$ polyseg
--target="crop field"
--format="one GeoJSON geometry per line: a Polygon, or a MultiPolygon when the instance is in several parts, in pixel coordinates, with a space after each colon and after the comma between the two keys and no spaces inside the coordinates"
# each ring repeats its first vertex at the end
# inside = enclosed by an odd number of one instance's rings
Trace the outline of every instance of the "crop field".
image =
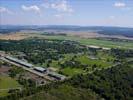
{"type": "Polygon", "coordinates": [[[71,40],[80,42],[81,44],[88,45],[94,45],[103,47],[118,48],[122,48],[127,49],[132,48],[133,50],[133,41],[128,42],[124,41],[112,41],[97,39],[90,39],[89,37],[89,39],[77,37],[75,36],[58,36],[60,35],[56,36],[47,36],[43,35],[43,38],[50,39],[66,40],[71,40]]]}
{"type": "Polygon", "coordinates": [[[84,45],[92,45],[104,47],[117,48],[132,49],[133,49],[133,41],[117,41],[109,40],[111,41],[107,40],[92,38],[85,38],[78,36],[73,36],[69,35],[65,36],[59,35],[53,35],[49,36],[44,34],[37,33],[33,34],[31,33],[27,34],[21,33],[15,33],[17,34],[6,35],[2,35],[1,34],[0,39],[9,40],[9,39],[12,40],[19,40],[31,38],[37,38],[50,39],[65,40],[70,40],[79,42],[84,45]]]}
{"type": "Polygon", "coordinates": [[[11,88],[9,89],[21,87],[18,82],[14,79],[7,76],[2,76],[1,74],[0,79],[0,96],[4,96],[8,94],[8,90],[5,89],[8,89],[11,88]]]}

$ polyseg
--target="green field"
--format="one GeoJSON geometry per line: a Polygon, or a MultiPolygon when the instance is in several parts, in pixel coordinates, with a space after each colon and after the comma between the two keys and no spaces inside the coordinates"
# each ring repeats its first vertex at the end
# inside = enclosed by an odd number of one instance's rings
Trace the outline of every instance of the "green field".
{"type": "Polygon", "coordinates": [[[122,48],[126,49],[131,48],[133,49],[133,41],[128,42],[124,41],[113,41],[98,39],[89,39],[83,38],[72,36],[59,36],[61,35],[55,36],[51,36],[43,35],[43,38],[50,39],[66,40],[71,40],[80,42],[81,44],[88,45],[94,45],[103,47],[118,48],[122,48]]]}
{"type": "Polygon", "coordinates": [[[61,69],[63,68],[59,65],[59,63],[63,64],[65,61],[69,61],[70,60],[76,55],[76,58],[74,58],[75,60],[81,62],[83,64],[89,65],[88,66],[88,67],[90,70],[91,72],[91,69],[94,64],[98,66],[98,68],[103,68],[108,67],[112,65],[113,65],[113,59],[115,58],[110,55],[106,53],[102,52],[99,51],[97,55],[96,54],[96,58],[99,58],[97,59],[91,59],[91,57],[87,54],[64,54],[64,58],[61,59],[56,61],[54,60],[52,60],[52,64],[51,62],[50,67],[56,68],[58,73],[58,71],[65,75],[70,76],[72,76],[77,74],[86,73],[84,72],[86,71],[81,68],[72,68],[69,66],[65,68],[61,69]],[[109,61],[106,60],[108,59],[109,61]]]}
{"type": "Polygon", "coordinates": [[[79,57],[76,59],[84,64],[86,64],[92,66],[94,64],[101,66],[103,69],[103,67],[107,67],[111,65],[107,62],[106,61],[97,59],[93,60],[89,58],[87,57],[89,56],[84,55],[79,57]]]}
{"type": "Polygon", "coordinates": [[[13,88],[16,88],[21,87],[18,82],[14,79],[11,78],[7,76],[0,76],[0,96],[4,96],[9,94],[7,92],[9,91],[5,89],[13,88]],[[6,90],[1,90],[4,89],[6,90]]]}
{"type": "MultiPolygon", "coordinates": [[[[87,55],[80,55],[82,56],[78,56],[75,60],[79,61],[83,64],[85,64],[89,65],[89,67],[90,69],[92,65],[96,64],[99,68],[103,68],[111,66],[113,63],[108,62],[101,59],[94,60],[90,59],[89,59],[87,55]]],[[[65,75],[72,76],[78,74],[85,73],[85,71],[83,69],[79,68],[72,68],[68,66],[68,67],[61,70],[61,72],[65,75]]]]}
{"type": "Polygon", "coordinates": [[[68,67],[61,70],[61,72],[65,75],[69,76],[73,76],[79,74],[84,73],[84,70],[83,70],[79,68],[72,68],[68,67]]]}

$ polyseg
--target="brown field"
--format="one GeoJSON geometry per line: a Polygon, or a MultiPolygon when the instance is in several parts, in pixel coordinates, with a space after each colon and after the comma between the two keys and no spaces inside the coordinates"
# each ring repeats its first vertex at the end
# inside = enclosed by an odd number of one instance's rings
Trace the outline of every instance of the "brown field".
{"type": "MultiPolygon", "coordinates": [[[[45,39],[45,36],[40,34],[34,33],[22,33],[18,32],[20,33],[5,34],[0,34],[0,39],[3,40],[20,40],[32,37],[40,37],[40,38],[44,37],[45,39]]],[[[90,38],[103,37],[103,36],[96,33],[92,33],[78,32],[74,33],[76,32],[67,32],[67,35],[72,36],[84,38],[90,38]]],[[[56,32],[55,34],[57,34],[56,32]]]]}
{"type": "Polygon", "coordinates": [[[0,66],[0,73],[7,73],[10,69],[12,67],[4,66],[0,66]]]}
{"type": "Polygon", "coordinates": [[[30,37],[30,33],[28,36],[28,34],[20,33],[14,33],[12,34],[0,34],[0,39],[5,40],[19,40],[24,39],[30,37]]]}
{"type": "Polygon", "coordinates": [[[83,38],[113,38],[122,39],[133,40],[133,38],[126,37],[121,35],[106,35],[95,33],[91,33],[87,32],[89,33],[85,32],[77,32],[76,34],[74,33],[68,33],[68,35],[75,36],[83,38]]]}
{"type": "MultiPolygon", "coordinates": [[[[68,35],[69,36],[73,36],[83,38],[97,38],[101,37],[108,38],[113,38],[124,39],[133,40],[133,38],[123,37],[125,36],[113,35],[109,36],[111,35],[104,35],[93,32],[79,31],[78,32],[72,31],[57,31],[59,32],[55,31],[54,33],[56,34],[60,33],[64,33],[68,35]]],[[[20,32],[9,34],[0,34],[0,39],[3,40],[22,40],[22,39],[34,37],[45,38],[45,35],[38,34],[41,33],[45,33],[43,32],[33,32],[33,33],[29,31],[25,31],[27,32],[22,33],[24,32],[20,32]]],[[[48,32],[54,32],[52,31],[45,31],[48,32]]]]}

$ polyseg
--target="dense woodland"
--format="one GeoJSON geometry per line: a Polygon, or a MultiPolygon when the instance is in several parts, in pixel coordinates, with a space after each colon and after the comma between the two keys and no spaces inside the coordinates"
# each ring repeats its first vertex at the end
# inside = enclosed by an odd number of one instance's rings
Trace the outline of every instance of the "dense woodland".
{"type": "Polygon", "coordinates": [[[115,57],[119,59],[123,59],[127,57],[133,57],[133,50],[129,49],[130,50],[117,49],[111,49],[111,54],[115,56],[115,57]]]}
{"type": "Polygon", "coordinates": [[[68,81],[75,87],[88,88],[89,88],[94,91],[98,94],[100,95],[107,100],[132,100],[133,98],[133,92],[132,94],[133,88],[133,75],[132,71],[133,73],[133,68],[130,67],[132,66],[127,66],[127,64],[123,64],[125,65],[120,65],[116,67],[109,69],[105,70],[97,71],[90,75],[84,75],[86,76],[80,75],[79,75],[71,79],[71,81],[68,81]]]}

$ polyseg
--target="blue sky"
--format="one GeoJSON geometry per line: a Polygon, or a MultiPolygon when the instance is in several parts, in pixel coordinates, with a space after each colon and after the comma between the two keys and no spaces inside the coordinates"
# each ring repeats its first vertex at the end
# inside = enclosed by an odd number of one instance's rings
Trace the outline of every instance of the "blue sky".
{"type": "Polygon", "coordinates": [[[0,24],[23,25],[74,25],[93,26],[116,26],[133,27],[133,0],[0,0],[0,24]]]}

